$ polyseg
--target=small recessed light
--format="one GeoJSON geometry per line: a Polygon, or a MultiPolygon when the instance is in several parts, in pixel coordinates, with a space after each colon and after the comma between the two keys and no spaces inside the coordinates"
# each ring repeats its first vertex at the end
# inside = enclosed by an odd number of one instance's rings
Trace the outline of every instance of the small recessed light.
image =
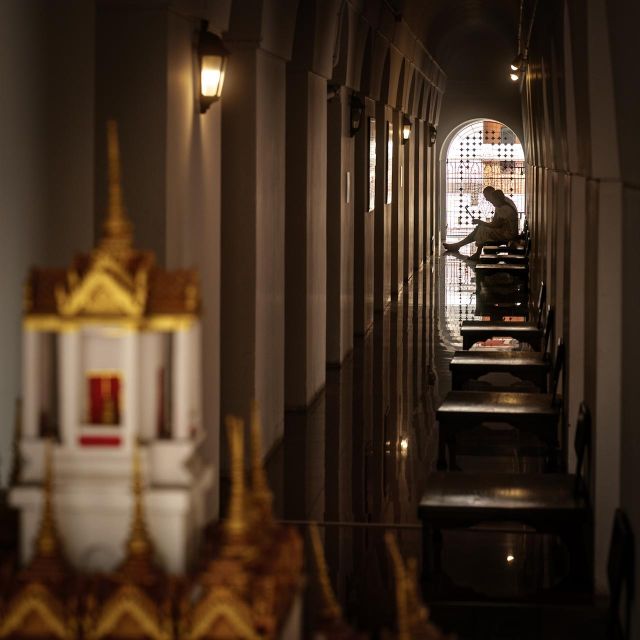
{"type": "Polygon", "coordinates": [[[515,558],[513,555],[509,554],[506,558],[508,564],[509,563],[510,564],[514,562],[515,558]]]}

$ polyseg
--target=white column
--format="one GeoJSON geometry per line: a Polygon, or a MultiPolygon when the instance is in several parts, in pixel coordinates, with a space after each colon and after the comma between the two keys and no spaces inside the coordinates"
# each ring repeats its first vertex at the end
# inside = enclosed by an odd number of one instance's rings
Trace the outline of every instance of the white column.
{"type": "Polygon", "coordinates": [[[78,426],[80,422],[86,421],[86,416],[80,417],[81,398],[80,393],[86,393],[86,382],[80,379],[80,332],[76,330],[71,330],[58,333],[59,353],[59,409],[60,431],[63,447],[75,447],[77,443],[78,426]]]}
{"type": "Polygon", "coordinates": [[[200,322],[195,322],[190,329],[189,333],[190,349],[190,391],[191,395],[190,400],[190,422],[199,429],[203,428],[202,405],[202,352],[201,329],[200,322]]]}
{"type": "Polygon", "coordinates": [[[123,339],[123,394],[121,400],[121,423],[123,434],[123,443],[126,448],[130,447],[134,439],[139,435],[141,415],[140,408],[140,344],[138,331],[133,330],[126,333],[123,339]]]}
{"type": "Polygon", "coordinates": [[[173,341],[172,404],[172,434],[174,439],[185,439],[189,437],[190,381],[190,348],[189,331],[186,327],[175,331],[172,337],[173,341]]]}
{"type": "Polygon", "coordinates": [[[40,366],[40,360],[42,340],[42,333],[26,328],[23,332],[22,373],[22,388],[23,392],[22,411],[22,437],[26,439],[38,438],[39,433],[39,419],[41,399],[40,378],[38,374],[40,366]]]}

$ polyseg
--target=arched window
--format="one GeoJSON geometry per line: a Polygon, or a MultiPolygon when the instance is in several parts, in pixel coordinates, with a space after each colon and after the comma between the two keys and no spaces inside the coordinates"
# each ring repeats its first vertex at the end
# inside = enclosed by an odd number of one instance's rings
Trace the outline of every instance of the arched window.
{"type": "Polygon", "coordinates": [[[515,202],[519,213],[520,231],[524,223],[525,183],[524,151],[520,141],[512,130],[505,125],[495,121],[480,119],[467,124],[460,129],[450,142],[447,152],[446,167],[446,227],[445,234],[448,241],[454,241],[470,233],[473,228],[472,218],[491,219],[494,208],[482,195],[483,187],[490,186],[500,189],[515,202]]]}

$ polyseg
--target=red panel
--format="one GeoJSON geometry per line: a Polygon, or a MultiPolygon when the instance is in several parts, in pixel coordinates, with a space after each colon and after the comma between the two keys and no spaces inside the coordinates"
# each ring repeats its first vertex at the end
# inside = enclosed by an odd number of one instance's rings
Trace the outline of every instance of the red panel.
{"type": "Polygon", "coordinates": [[[120,420],[119,411],[120,387],[120,381],[118,377],[113,375],[91,375],[88,377],[89,393],[89,422],[92,424],[118,424],[120,420]]]}
{"type": "Polygon", "coordinates": [[[102,436],[97,435],[93,436],[81,436],[79,439],[79,444],[82,446],[119,446],[121,443],[121,438],[118,436],[102,436]]]}

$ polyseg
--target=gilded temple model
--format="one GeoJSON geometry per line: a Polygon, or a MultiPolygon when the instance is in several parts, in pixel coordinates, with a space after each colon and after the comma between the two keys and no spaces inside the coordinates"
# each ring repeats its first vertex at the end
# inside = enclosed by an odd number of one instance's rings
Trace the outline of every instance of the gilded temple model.
{"type": "Polygon", "coordinates": [[[195,270],[166,271],[155,263],[154,254],[133,248],[132,226],[125,213],[120,180],[119,150],[115,123],[110,123],[108,140],[109,162],[109,205],[102,238],[90,255],[79,255],[68,269],[32,269],[26,286],[23,337],[23,376],[22,431],[19,447],[22,460],[21,481],[11,490],[11,502],[21,513],[21,555],[24,562],[29,558],[40,512],[44,437],[55,435],[54,466],[59,470],[55,499],[60,530],[75,566],[85,569],[112,569],[120,560],[130,512],[129,484],[131,451],[134,440],[141,440],[140,455],[147,480],[146,497],[148,517],[160,558],[168,572],[185,571],[204,525],[205,503],[214,481],[213,468],[199,454],[203,437],[199,294],[195,270]]]}

